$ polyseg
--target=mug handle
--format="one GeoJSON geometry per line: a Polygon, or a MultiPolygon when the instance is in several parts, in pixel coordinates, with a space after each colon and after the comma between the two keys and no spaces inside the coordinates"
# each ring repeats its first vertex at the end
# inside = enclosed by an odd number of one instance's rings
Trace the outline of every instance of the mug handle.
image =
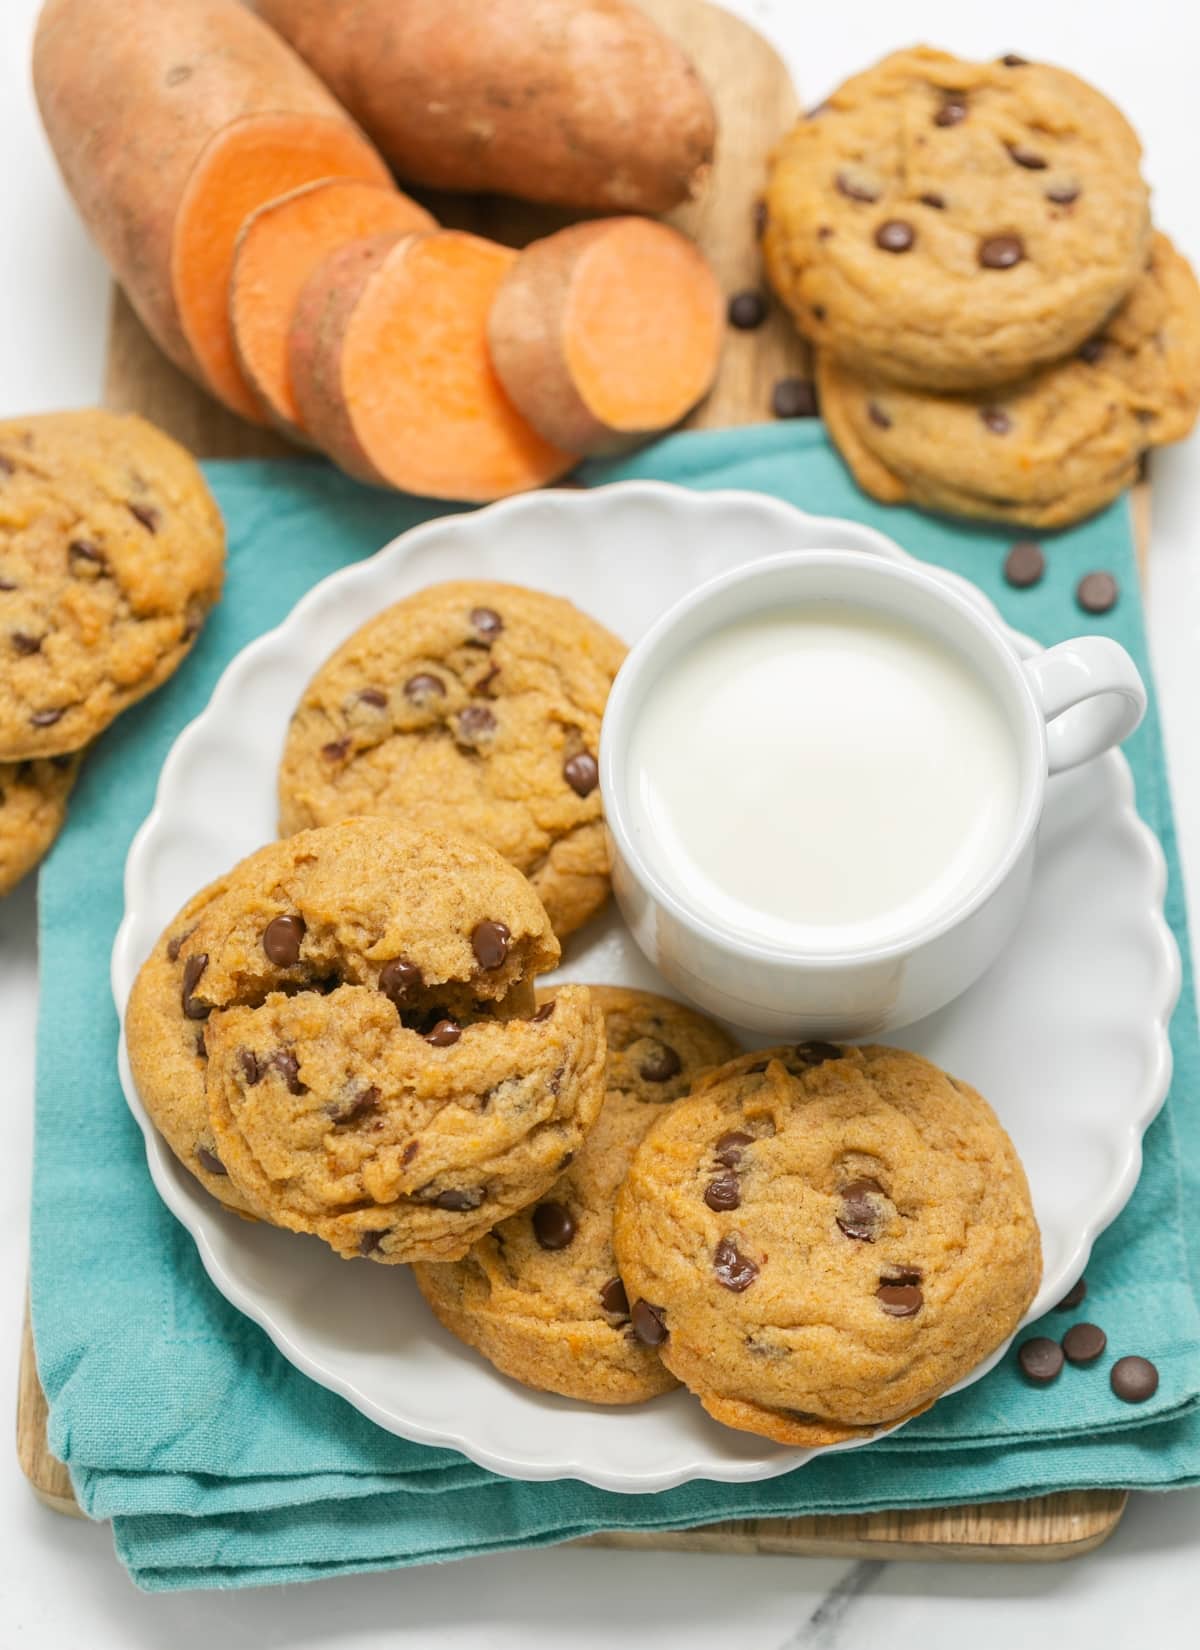
{"type": "Polygon", "coordinates": [[[1065,641],[1022,664],[1046,723],[1049,774],[1053,775],[1078,766],[1122,742],[1139,726],[1147,707],[1147,690],[1136,666],[1125,648],[1109,638],[1090,636],[1065,641]]]}

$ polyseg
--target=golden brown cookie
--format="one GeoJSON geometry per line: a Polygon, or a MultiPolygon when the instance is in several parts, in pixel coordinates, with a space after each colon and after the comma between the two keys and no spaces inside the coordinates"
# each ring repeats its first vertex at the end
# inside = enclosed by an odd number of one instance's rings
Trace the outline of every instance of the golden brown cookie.
{"type": "Polygon", "coordinates": [[[618,1199],[613,1239],[636,1330],[718,1421],[786,1443],[823,1446],[913,1416],[962,1378],[1015,1331],[1041,1280],[1040,1242],[1024,1172],[1011,1143],[992,1111],[972,1088],[900,1049],[808,1043],[747,1054],[700,1080],[689,1099],[665,1112],[642,1141],[618,1199]]]}
{"type": "Polygon", "coordinates": [[[1148,266],[1124,304],[1073,357],[1010,386],[956,396],[911,390],[858,376],[827,355],[817,362],[822,411],[831,435],[863,489],[885,502],[909,501],[935,510],[1041,528],[1066,526],[1108,503],[1136,480],[1145,450],[1183,438],[1192,427],[1200,404],[1200,288],[1190,267],[1163,234],[1154,235],[1148,266]]]}
{"type": "Polygon", "coordinates": [[[12,890],[41,860],[57,836],[66,817],[67,800],[76,778],[81,759],[80,755],[66,755],[46,760],[0,763],[0,898],[12,890]]]}
{"type": "Polygon", "coordinates": [[[184,1162],[207,1170],[207,1184],[227,1199],[221,1171],[249,1210],[278,1225],[319,1235],[340,1253],[390,1262],[459,1256],[483,1231],[546,1189],[593,1122],[603,1099],[603,1020],[584,987],[563,987],[550,1015],[536,1016],[532,981],[557,960],[558,948],[541,905],[526,880],[486,847],[376,818],[351,820],[267,846],[236,867],[217,896],[173,926],[138,980],[127,1021],[131,1063],[144,1102],[184,1162]],[[192,1094],[201,1069],[210,1148],[196,1106],[170,1097],[192,1094]]]}
{"type": "Polygon", "coordinates": [[[381,814],[483,840],[530,878],[561,939],[590,917],[608,897],[609,865],[596,763],[600,726],[608,692],[626,649],[612,634],[561,598],[506,584],[458,582],[432,586],[392,606],[360,629],[321,668],[306,689],[291,726],[279,774],[281,833],[329,823],[351,814],[381,814]]]}
{"type": "Polygon", "coordinates": [[[614,1198],[638,1144],[665,1104],[684,1096],[701,1072],[734,1056],[737,1047],[717,1025],[676,1002],[646,992],[592,986],[592,997],[605,1012],[607,1045],[606,1094],[601,1115],[568,1169],[540,1199],[481,1238],[463,1259],[449,1264],[420,1264],[414,1270],[419,1287],[441,1323],[506,1374],[531,1387],[597,1403],[622,1404],[643,1401],[678,1384],[653,1351],[631,1335],[627,1304],[611,1246],[614,1198]]]}
{"type": "Polygon", "coordinates": [[[1062,69],[1010,56],[988,63],[970,63],[926,47],[896,52],[847,82],[784,139],[775,157],[769,182],[764,252],[771,281],[806,337],[856,370],[924,388],[961,389],[1006,382],[1071,351],[1092,335],[1130,290],[1144,263],[1150,230],[1147,189],[1141,178],[1139,141],[1121,113],[1096,90],[1062,69]]]}
{"type": "Polygon", "coordinates": [[[195,463],[180,446],[141,418],[96,409],[0,422],[0,759],[47,757],[80,749],[99,734],[117,714],[167,679],[187,653],[221,590],[226,542],[219,512],[195,463]]]}

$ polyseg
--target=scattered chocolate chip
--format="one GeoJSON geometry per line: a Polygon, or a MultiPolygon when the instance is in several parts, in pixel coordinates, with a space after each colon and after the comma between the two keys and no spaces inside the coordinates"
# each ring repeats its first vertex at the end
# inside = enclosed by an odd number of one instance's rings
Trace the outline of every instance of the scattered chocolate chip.
{"type": "Polygon", "coordinates": [[[892,419],[876,401],[872,400],[867,402],[867,414],[873,424],[882,429],[890,429],[892,425],[892,419]]]}
{"type": "Polygon", "coordinates": [[[1052,186],[1045,191],[1046,198],[1054,204],[1065,206],[1073,204],[1078,198],[1081,192],[1081,187],[1074,183],[1063,183],[1052,186]]]}
{"type": "Polygon", "coordinates": [[[471,685],[471,692],[477,695],[495,696],[494,684],[500,673],[500,665],[492,664],[485,674],[471,685]]]}
{"type": "Polygon", "coordinates": [[[436,697],[444,697],[446,692],[445,685],[441,679],[432,673],[422,672],[414,675],[405,682],[403,690],[406,697],[414,704],[423,705],[436,697]]]}
{"type": "Polygon", "coordinates": [[[1009,433],[1012,427],[1012,421],[1010,415],[1000,407],[989,406],[980,409],[980,416],[983,424],[991,432],[998,435],[1003,435],[1009,433]]]}
{"type": "Polygon", "coordinates": [[[351,744],[351,737],[348,733],[340,738],[325,744],[321,747],[321,754],[330,761],[340,761],[348,754],[351,744]]]}
{"type": "Polygon", "coordinates": [[[173,87],[183,83],[192,77],[193,69],[190,64],[178,64],[171,67],[167,72],[164,78],[164,83],[169,87],[173,87]]]}
{"type": "Polygon", "coordinates": [[[207,1061],[208,1053],[206,1039],[206,1027],[202,1024],[196,1031],[194,1046],[197,1058],[207,1061]]]}
{"type": "Polygon", "coordinates": [[[398,1008],[408,1003],[424,981],[419,967],[406,957],[399,957],[384,964],[379,977],[379,988],[398,1008]]]}
{"type": "Polygon", "coordinates": [[[440,1193],[433,1200],[435,1207],[454,1212],[463,1212],[475,1210],[481,1206],[484,1200],[484,1192],[483,1188],[461,1189],[451,1188],[440,1193]]]}
{"type": "Polygon", "coordinates": [[[469,705],[458,714],[457,723],[459,736],[465,743],[476,743],[492,733],[496,726],[496,719],[492,711],[484,705],[469,705]]]}
{"type": "Polygon", "coordinates": [[[878,1182],[869,1177],[861,1177],[840,1188],[841,1209],[836,1218],[836,1224],[846,1236],[858,1241],[876,1242],[884,1222],[884,1212],[876,1199],[882,1190],[878,1182]]]}
{"type": "Polygon", "coordinates": [[[238,1051],[238,1063],[246,1086],[256,1086],[262,1078],[262,1071],[257,1056],[250,1048],[242,1046],[238,1051]]]}
{"type": "Polygon", "coordinates": [[[196,1149],[196,1156],[200,1166],[210,1174],[218,1176],[227,1176],[228,1171],[214,1151],[199,1145],[196,1149]]]}
{"type": "Polygon", "coordinates": [[[584,751],[571,757],[564,763],[563,774],[569,786],[583,799],[594,791],[599,781],[598,765],[595,757],[590,752],[584,751]]]}
{"type": "Polygon", "coordinates": [[[826,310],[824,306],[820,305],[812,305],[810,311],[813,318],[819,322],[823,322],[826,317],[826,310]]]}
{"type": "Polygon", "coordinates": [[[968,110],[966,102],[962,96],[952,94],[944,101],[934,117],[934,124],[939,127],[948,127],[958,124],[967,118],[968,110]]]}
{"type": "Polygon", "coordinates": [[[540,1247],[550,1251],[560,1250],[568,1246],[576,1234],[576,1222],[566,1206],[556,1201],[548,1201],[538,1205],[533,1212],[532,1223],[535,1236],[540,1247]]]}
{"type": "Polygon", "coordinates": [[[1015,588],[1028,588],[1039,582],[1044,575],[1046,566],[1046,557],[1040,545],[1032,541],[1021,541],[1011,547],[1005,560],[1003,570],[1006,581],[1015,588]]]}
{"type": "Polygon", "coordinates": [[[481,606],[473,608],[469,616],[471,625],[482,639],[490,646],[503,630],[503,621],[499,613],[493,609],[481,606]]]}
{"type": "Polygon", "coordinates": [[[1010,157],[1017,165],[1030,170],[1043,170],[1047,167],[1048,163],[1045,157],[1038,153],[1018,144],[1009,144],[1008,149],[1010,157]]]}
{"type": "Polygon", "coordinates": [[[561,1082],[564,1072],[564,1068],[561,1064],[554,1071],[548,1081],[547,1086],[548,1090],[551,1095],[556,1097],[560,1094],[561,1082]]]}
{"type": "Polygon", "coordinates": [[[740,1162],[744,1148],[754,1143],[754,1136],[748,1133],[734,1130],[723,1134],[717,1141],[714,1148],[714,1157],[717,1163],[732,1170],[740,1162]]]}
{"type": "Polygon", "coordinates": [[[1003,56],[1000,60],[1004,66],[1011,67],[1026,66],[1029,60],[1016,54],[1011,53],[1003,56]]]}
{"type": "Polygon", "coordinates": [[[485,919],[475,926],[471,935],[472,950],[479,966],[484,972],[490,972],[502,967],[508,955],[511,932],[504,923],[485,919]]]}
{"type": "Polygon", "coordinates": [[[401,1165],[406,1166],[412,1162],[419,1151],[420,1143],[418,1140],[412,1140],[406,1146],[401,1157],[401,1165]]]}
{"type": "Polygon", "coordinates": [[[1048,1385],[1058,1377],[1064,1365],[1064,1354],[1059,1344],[1051,1338],[1038,1336],[1022,1342],[1018,1349],[1018,1363],[1027,1380],[1037,1385],[1048,1385]]]}
{"type": "Polygon", "coordinates": [[[568,1151],[560,1158],[557,1169],[560,1173],[566,1169],[574,1161],[575,1153],[572,1151],[568,1151]]]}
{"type": "Polygon", "coordinates": [[[31,714],[29,720],[32,725],[39,728],[55,725],[65,713],[66,707],[59,707],[38,711],[31,714]]]}
{"type": "Polygon", "coordinates": [[[1078,358],[1088,364],[1095,364],[1102,356],[1104,352],[1104,341],[1099,337],[1086,340],[1077,351],[1078,358]]]}
{"type": "Polygon", "coordinates": [[[1105,1331],[1098,1325],[1088,1322],[1082,1322],[1072,1326],[1062,1338],[1062,1349],[1068,1361],[1074,1365],[1089,1365],[1097,1360],[1107,1347],[1107,1337],[1105,1331]]]}
{"type": "Polygon", "coordinates": [[[936,210],[943,210],[946,204],[944,196],[937,192],[925,192],[919,196],[920,203],[936,210]]]}
{"type": "Polygon", "coordinates": [[[657,1040],[652,1040],[652,1046],[643,1056],[638,1066],[639,1074],[644,1081],[655,1083],[665,1083],[679,1074],[682,1069],[682,1061],[677,1051],[670,1045],[657,1040]]]}
{"type": "Polygon", "coordinates": [[[552,1000],[539,1007],[535,1013],[531,1016],[532,1023],[542,1023],[550,1019],[554,1011],[556,1001],[552,1000]]]}
{"type": "Polygon", "coordinates": [[[767,316],[767,303],[765,298],[760,292],[753,290],[745,290],[733,296],[729,301],[727,313],[729,322],[735,328],[741,330],[753,330],[761,326],[767,316]]]}
{"type": "Polygon", "coordinates": [[[794,1056],[804,1067],[815,1067],[827,1062],[842,1059],[843,1053],[842,1048],[829,1042],[817,1041],[807,1041],[796,1045],[793,1051],[794,1056]]]}
{"type": "Polygon", "coordinates": [[[714,1211],[721,1212],[737,1209],[740,1205],[740,1183],[735,1175],[728,1174],[716,1178],[709,1182],[704,1193],[704,1200],[707,1206],[714,1211]]]}
{"type": "Polygon", "coordinates": [[[433,1046],[440,1048],[452,1046],[459,1040],[462,1034],[461,1028],[457,1022],[450,1018],[444,1018],[437,1021],[434,1025],[425,1035],[425,1040],[433,1046]]]}
{"type": "Polygon", "coordinates": [[[386,708],[388,704],[388,696],[383,690],[375,688],[367,688],[360,691],[358,698],[359,702],[378,709],[386,708]]]}
{"type": "Polygon", "coordinates": [[[1020,237],[1009,234],[985,238],[980,244],[978,251],[978,260],[981,266],[989,269],[1000,270],[1007,269],[1015,266],[1023,260],[1025,253],[1024,245],[1020,237]]]}
{"type": "Polygon", "coordinates": [[[1096,571],[1083,576],[1076,588],[1076,598],[1079,606],[1086,612],[1099,615],[1110,611],[1116,604],[1119,592],[1116,579],[1108,572],[1096,571]]]}
{"type": "Polygon", "coordinates": [[[104,568],[107,564],[105,555],[93,541],[82,539],[75,539],[68,542],[68,557],[70,561],[79,561],[94,569],[104,568]]]}
{"type": "Polygon", "coordinates": [[[625,1287],[620,1277],[613,1277],[604,1284],[598,1293],[604,1312],[623,1317],[629,1316],[629,1303],[625,1287]]]}
{"type": "Polygon", "coordinates": [[[286,1083],[289,1092],[298,1096],[308,1093],[307,1086],[299,1080],[299,1063],[296,1055],[291,1049],[280,1049],[267,1063],[276,1070],[286,1083]]]}
{"type": "Polygon", "coordinates": [[[0,575],[0,592],[11,592],[16,591],[19,587],[16,583],[0,575]]]}
{"type": "Polygon", "coordinates": [[[1155,1365],[1143,1357],[1135,1355],[1121,1357],[1114,1365],[1110,1375],[1111,1389],[1116,1396],[1125,1402],[1136,1403],[1144,1402],[1154,1395],[1159,1385],[1159,1374],[1155,1365]]]}
{"type": "Polygon", "coordinates": [[[784,419],[812,417],[818,413],[818,402],[815,384],[810,380],[798,377],[786,377],[777,381],[772,392],[772,409],[775,416],[784,419]]]}
{"type": "Polygon", "coordinates": [[[894,253],[902,253],[912,248],[916,239],[916,233],[912,226],[904,220],[892,219],[884,222],[877,227],[874,238],[875,244],[882,249],[894,253]]]}
{"type": "Polygon", "coordinates": [[[161,520],[161,514],[156,508],[137,503],[131,502],[126,506],[133,517],[152,534],[156,534],[161,520]]]}
{"type": "Polygon", "coordinates": [[[195,1020],[207,1018],[211,1011],[210,1006],[194,999],[193,992],[208,964],[208,955],[204,953],[194,953],[188,957],[184,967],[181,994],[182,1010],[187,1018],[195,1020]]]}
{"type": "Polygon", "coordinates": [[[276,917],[268,924],[263,934],[262,942],[265,953],[271,962],[280,967],[291,967],[298,961],[302,941],[306,928],[304,920],[299,915],[285,914],[276,917]]]}
{"type": "Polygon", "coordinates": [[[844,171],[839,171],[835,178],[835,187],[845,197],[859,202],[872,203],[878,199],[879,191],[844,171]]]}
{"type": "Polygon", "coordinates": [[[197,635],[202,627],[209,610],[208,604],[198,598],[194,597],[189,599],[186,607],[183,634],[184,640],[190,640],[197,635]]]}
{"type": "Polygon", "coordinates": [[[381,1230],[367,1230],[362,1233],[359,1240],[358,1248],[360,1256],[367,1256],[379,1249],[383,1238],[386,1234],[387,1229],[381,1230]]]}
{"type": "Polygon", "coordinates": [[[765,200],[759,198],[754,202],[753,219],[753,224],[755,239],[760,240],[766,228],[768,219],[768,210],[765,200]]]}
{"type": "Polygon", "coordinates": [[[45,636],[33,636],[23,631],[15,631],[11,633],[12,646],[18,655],[27,656],[34,654],[40,651],[45,636]]]}
{"type": "Polygon", "coordinates": [[[923,1292],[919,1286],[913,1283],[884,1281],[879,1286],[876,1291],[877,1298],[884,1312],[893,1317],[910,1317],[920,1311],[923,1305],[923,1292]]]}
{"type": "Polygon", "coordinates": [[[637,1339],[647,1346],[655,1346],[660,1345],[667,1340],[669,1332],[663,1320],[663,1308],[652,1305],[640,1297],[632,1306],[631,1315],[632,1328],[637,1339]]]}
{"type": "Polygon", "coordinates": [[[742,1254],[732,1238],[724,1237],[717,1245],[713,1255],[713,1271],[718,1282],[730,1291],[740,1293],[749,1287],[759,1275],[759,1267],[751,1260],[742,1254]]]}
{"type": "Polygon", "coordinates": [[[826,241],[833,238],[835,231],[830,225],[820,225],[817,230],[817,238],[821,241],[826,241]]]}
{"type": "Polygon", "coordinates": [[[183,933],[172,937],[166,946],[166,954],[169,961],[173,963],[177,961],[182,946],[195,930],[190,929],[183,933]]]}
{"type": "Polygon", "coordinates": [[[1062,1299],[1057,1304],[1055,1310],[1070,1310],[1080,1305],[1087,1295],[1087,1289],[1086,1278],[1081,1276],[1062,1299]]]}

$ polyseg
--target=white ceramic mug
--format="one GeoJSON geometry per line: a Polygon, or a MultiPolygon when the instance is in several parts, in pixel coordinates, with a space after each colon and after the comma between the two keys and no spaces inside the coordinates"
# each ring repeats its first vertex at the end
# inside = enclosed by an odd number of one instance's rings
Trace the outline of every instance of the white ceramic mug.
{"type": "Polygon", "coordinates": [[[610,695],[601,737],[600,776],[613,852],[615,893],[624,917],[643,952],[677,990],[711,1013],[741,1027],[785,1037],[864,1037],[909,1024],[940,1008],[971,985],[996,957],[1014,931],[1029,891],[1047,777],[1083,763],[1119,743],[1136,728],[1146,709],[1146,689],[1128,652],[1108,638],[1084,636],[1023,661],[998,623],[936,574],[855,551],[799,551],[750,564],[698,588],[666,613],[630,652],[610,695]],[[805,953],[778,938],[752,937],[728,927],[696,904],[695,891],[668,877],[646,855],[632,798],[631,735],[657,681],[697,641],[731,624],[779,609],[830,600],[900,620],[965,656],[1002,709],[1014,738],[1019,770],[1018,802],[1007,841],[988,872],[961,900],[881,945],[805,953]]]}

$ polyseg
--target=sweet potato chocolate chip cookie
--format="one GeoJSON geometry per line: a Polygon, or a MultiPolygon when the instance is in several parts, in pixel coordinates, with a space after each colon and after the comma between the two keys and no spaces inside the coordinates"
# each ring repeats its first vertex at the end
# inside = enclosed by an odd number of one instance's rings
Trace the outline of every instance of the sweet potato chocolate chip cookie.
{"type": "Polygon", "coordinates": [[[46,760],[0,763],[0,897],[8,893],[41,860],[55,839],[65,819],[67,801],[79,768],[80,756],[68,755],[46,760]]]}
{"type": "Polygon", "coordinates": [[[558,947],[538,899],[524,879],[487,847],[378,819],[359,819],[297,835],[255,853],[173,925],[137,981],[127,1020],[131,1064],[143,1101],[178,1154],[219,1195],[278,1225],[319,1235],[340,1253],[388,1262],[460,1256],[482,1232],[544,1191],[581,1143],[603,1100],[603,1020],[585,987],[563,987],[550,1016],[537,1017],[532,979],[557,961],[558,947]]]}
{"type": "Polygon", "coordinates": [[[225,542],[221,517],[197,467],[181,447],[141,418],[91,410],[0,422],[0,759],[47,757],[79,749],[102,731],[117,714],[166,679],[186,655],[222,588],[225,542]]]}
{"type": "Polygon", "coordinates": [[[921,386],[957,390],[1004,382],[1071,351],[1092,335],[1131,288],[1143,265],[1150,230],[1147,190],[1139,174],[1140,144],[1124,117],[1096,90],[1062,69],[1009,56],[990,63],[969,63],[926,47],[896,53],[845,83],[784,140],[775,158],[768,190],[764,253],[772,282],[806,337],[858,370],[921,386]]]}
{"type": "Polygon", "coordinates": [[[1200,288],[1190,267],[1163,234],[1155,234],[1147,267],[1127,300],[1074,356],[1009,386],[957,396],[905,389],[861,376],[823,354],[818,365],[822,409],[830,432],[863,489],[885,502],[907,500],[937,510],[1042,528],[1063,526],[1104,506],[1135,481],[1146,449],[1180,439],[1192,428],[1200,403],[1200,288]]]}
{"type": "Polygon", "coordinates": [[[1024,1174],[1011,1142],[981,1096],[914,1054],[885,1047],[843,1047],[819,1042],[751,1053],[699,1080],[690,1098],[664,1112],[641,1143],[618,1199],[613,1239],[636,1330],[718,1421],[787,1443],[824,1446],[923,1410],[1013,1333],[1036,1292],[1041,1272],[1040,1242],[1024,1174]]]}
{"type": "MultiPolygon", "coordinates": [[[[736,1048],[720,1027],[679,1004],[646,992],[593,986],[591,995],[605,1013],[607,1042],[606,1094],[601,1115],[568,1169],[541,1198],[480,1239],[462,1260],[448,1264],[420,1264],[414,1269],[420,1289],[442,1323],[507,1374],[526,1385],[593,1402],[619,1404],[645,1400],[678,1384],[652,1349],[634,1335],[612,1248],[613,1201],[636,1147],[665,1104],[684,1096],[702,1071],[734,1056],[736,1048]]],[[[557,999],[546,993],[541,1013],[557,1013],[557,999]]]]}
{"type": "Polygon", "coordinates": [[[281,832],[329,823],[352,814],[382,814],[475,838],[492,846],[531,880],[560,939],[584,922],[607,899],[609,866],[596,764],[600,725],[611,682],[625,654],[623,644],[563,599],[494,582],[435,585],[392,606],[363,627],[326,662],[309,684],[292,722],[280,771],[281,832]]]}

